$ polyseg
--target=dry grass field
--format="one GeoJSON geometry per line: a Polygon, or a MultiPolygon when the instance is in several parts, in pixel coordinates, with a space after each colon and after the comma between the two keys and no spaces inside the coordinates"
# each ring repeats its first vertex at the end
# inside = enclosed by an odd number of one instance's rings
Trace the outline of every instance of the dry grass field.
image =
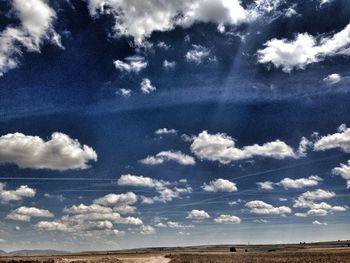
{"type": "Polygon", "coordinates": [[[20,256],[8,255],[0,256],[0,263],[95,263],[99,262],[106,263],[230,263],[228,262],[237,263],[350,263],[350,249],[348,241],[341,242],[334,242],[307,244],[283,245],[263,245],[245,246],[243,245],[234,247],[235,252],[230,252],[230,245],[213,246],[181,247],[171,248],[151,248],[116,251],[89,252],[63,255],[52,255],[20,256]]]}
{"type": "Polygon", "coordinates": [[[181,254],[173,255],[169,256],[171,259],[170,263],[341,263],[350,262],[350,251],[328,251],[324,252],[289,252],[267,253],[238,253],[233,255],[231,254],[181,254]]]}

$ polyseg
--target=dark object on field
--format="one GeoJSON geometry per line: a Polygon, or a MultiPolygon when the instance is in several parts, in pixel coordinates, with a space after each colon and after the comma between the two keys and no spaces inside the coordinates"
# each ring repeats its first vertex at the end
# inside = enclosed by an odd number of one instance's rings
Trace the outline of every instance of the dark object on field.
{"type": "Polygon", "coordinates": [[[230,252],[237,252],[236,248],[234,247],[230,247],[230,252]]]}
{"type": "Polygon", "coordinates": [[[347,243],[347,247],[350,247],[350,243],[347,243]]]}
{"type": "Polygon", "coordinates": [[[277,250],[275,249],[269,249],[268,252],[275,252],[277,250]]]}
{"type": "Polygon", "coordinates": [[[245,249],[245,252],[248,252],[248,249],[245,249]]]}

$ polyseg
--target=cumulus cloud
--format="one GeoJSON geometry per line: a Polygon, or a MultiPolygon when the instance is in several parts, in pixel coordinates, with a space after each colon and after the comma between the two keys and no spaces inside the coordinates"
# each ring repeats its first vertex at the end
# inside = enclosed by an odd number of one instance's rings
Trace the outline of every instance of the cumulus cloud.
{"type": "Polygon", "coordinates": [[[343,206],[333,206],[325,202],[318,203],[314,202],[318,200],[329,199],[335,197],[335,193],[327,191],[320,189],[313,191],[309,191],[304,193],[294,200],[294,204],[293,207],[298,208],[305,208],[310,209],[304,213],[297,213],[294,215],[299,217],[316,216],[325,216],[330,213],[343,212],[347,210],[347,207],[343,206]]]}
{"type": "Polygon", "coordinates": [[[61,218],[53,221],[40,221],[35,225],[37,229],[44,231],[58,231],[83,235],[92,235],[94,236],[99,234],[108,235],[119,235],[123,233],[114,227],[118,225],[142,226],[143,222],[140,218],[128,216],[124,217],[120,215],[118,210],[123,209],[136,202],[136,195],[130,193],[115,195],[117,194],[110,194],[94,200],[92,204],[87,205],[83,204],[75,205],[63,209],[63,213],[66,213],[61,218]]]}
{"type": "Polygon", "coordinates": [[[54,216],[51,212],[47,210],[41,209],[34,207],[27,207],[23,206],[14,210],[9,214],[8,214],[6,218],[9,219],[19,221],[24,221],[28,222],[30,221],[32,217],[52,217],[54,216]]]}
{"type": "Polygon", "coordinates": [[[238,224],[242,221],[241,220],[239,217],[230,215],[223,214],[213,220],[217,223],[226,224],[238,224]]]}
{"type": "Polygon", "coordinates": [[[306,33],[302,33],[297,35],[294,40],[280,39],[271,39],[264,44],[265,48],[258,50],[258,62],[264,64],[269,63],[273,64],[276,68],[281,68],[285,72],[290,72],[294,69],[303,69],[309,64],[322,61],[329,57],[340,55],[350,56],[350,23],[341,31],[330,36],[315,37],[306,33]]]}
{"type": "Polygon", "coordinates": [[[188,214],[186,218],[188,219],[197,220],[201,220],[205,219],[210,218],[210,216],[206,211],[202,210],[197,210],[195,209],[189,212],[188,213],[188,214]]]}
{"type": "Polygon", "coordinates": [[[15,164],[21,168],[43,169],[62,170],[60,171],[71,169],[84,169],[89,168],[88,161],[97,161],[97,154],[92,148],[86,145],[81,145],[78,141],[71,138],[65,134],[56,132],[51,135],[51,140],[45,141],[37,136],[31,136],[20,133],[7,134],[0,137],[0,164],[11,163],[15,164]]]}
{"type": "Polygon", "coordinates": [[[343,124],[339,126],[338,131],[337,133],[327,135],[319,138],[314,144],[314,150],[317,151],[323,151],[331,149],[338,148],[342,149],[345,153],[350,153],[350,129],[345,126],[347,125],[343,124]]]}
{"type": "Polygon", "coordinates": [[[170,150],[172,151],[164,151],[160,152],[154,156],[148,156],[144,159],[140,160],[141,163],[148,165],[158,165],[163,163],[167,161],[174,161],[182,165],[194,165],[195,163],[195,159],[191,156],[181,153],[183,152],[178,151],[174,151],[170,150]]]}
{"type": "Polygon", "coordinates": [[[185,59],[189,62],[193,62],[197,64],[199,64],[203,62],[203,60],[208,59],[210,56],[210,50],[200,45],[192,45],[192,49],[188,51],[185,55],[185,59]]]}
{"type": "Polygon", "coordinates": [[[79,205],[74,205],[69,208],[64,208],[63,212],[74,214],[80,214],[97,213],[111,213],[112,211],[113,210],[109,207],[105,207],[95,204],[87,205],[81,204],[79,205]]]}
{"type": "Polygon", "coordinates": [[[47,40],[56,45],[62,48],[63,47],[60,41],[60,37],[55,31],[53,27],[53,23],[56,17],[55,11],[43,0],[28,0],[24,2],[20,0],[13,0],[12,3],[13,12],[20,21],[20,25],[17,27],[7,26],[0,34],[0,76],[12,69],[18,67],[19,63],[19,58],[22,54],[24,50],[30,52],[39,52],[44,41],[47,40]]]}
{"type": "Polygon", "coordinates": [[[260,189],[267,190],[273,190],[274,188],[274,183],[269,181],[264,181],[266,182],[258,182],[257,185],[258,185],[260,189]]]}
{"type": "Polygon", "coordinates": [[[140,56],[135,55],[135,56],[126,57],[124,62],[120,60],[116,60],[113,62],[116,69],[117,69],[122,72],[131,73],[138,73],[142,70],[146,68],[148,66],[148,62],[144,60],[146,59],[145,58],[140,56]]]}
{"type": "Polygon", "coordinates": [[[231,181],[219,178],[220,179],[218,179],[214,181],[210,181],[210,183],[208,184],[204,183],[202,187],[203,190],[207,192],[234,192],[238,190],[235,183],[231,182],[231,181]]]}
{"type": "Polygon", "coordinates": [[[147,94],[148,94],[156,90],[156,87],[152,85],[151,81],[147,78],[143,78],[145,79],[142,79],[140,86],[140,88],[142,92],[142,93],[147,94]]]}
{"type": "Polygon", "coordinates": [[[141,225],[140,232],[143,235],[151,235],[156,233],[156,231],[152,226],[148,225],[143,225],[142,227],[141,225]]]}
{"type": "Polygon", "coordinates": [[[334,192],[328,191],[322,189],[318,189],[314,191],[308,191],[300,195],[306,199],[313,200],[318,200],[329,199],[334,197],[337,195],[334,192]]]}
{"type": "Polygon", "coordinates": [[[136,43],[140,44],[155,31],[168,31],[172,29],[176,26],[188,27],[197,22],[210,22],[218,24],[225,24],[236,25],[247,21],[247,13],[238,0],[197,0],[193,1],[179,0],[174,1],[158,0],[143,1],[131,0],[123,0],[119,1],[107,0],[88,0],[88,6],[90,14],[94,17],[105,14],[111,14],[115,20],[115,24],[113,30],[117,36],[129,36],[133,37],[136,43]]]}
{"type": "Polygon", "coordinates": [[[260,189],[269,190],[275,189],[274,188],[274,186],[281,186],[285,188],[286,189],[299,189],[307,187],[317,186],[323,179],[318,176],[314,175],[307,178],[301,178],[297,179],[285,178],[280,181],[281,182],[276,183],[268,181],[262,182],[258,182],[257,185],[258,185],[260,189]]]}
{"type": "Polygon", "coordinates": [[[347,164],[340,164],[340,167],[335,167],[332,171],[332,173],[336,175],[340,175],[342,178],[346,180],[347,184],[347,188],[350,188],[350,159],[347,164]]]}
{"type": "Polygon", "coordinates": [[[246,202],[246,207],[248,207],[251,213],[257,214],[276,215],[284,215],[292,213],[290,208],[285,206],[275,207],[262,201],[258,200],[254,200],[247,203],[246,202]]]}
{"type": "Polygon", "coordinates": [[[36,190],[27,186],[28,185],[22,185],[18,188],[14,190],[5,190],[6,186],[4,183],[0,183],[0,203],[6,204],[12,201],[20,201],[24,199],[25,198],[31,198],[35,196],[36,194],[36,190]]]}
{"type": "Polygon", "coordinates": [[[327,76],[327,77],[323,79],[324,82],[329,85],[333,85],[341,81],[342,79],[342,78],[339,74],[333,73],[335,74],[331,74],[327,76]]]}
{"type": "Polygon", "coordinates": [[[137,201],[137,195],[132,192],[126,192],[128,193],[118,194],[109,194],[102,197],[94,200],[93,203],[96,204],[103,206],[112,207],[117,207],[125,205],[131,205],[136,203],[137,201]]]}
{"type": "Polygon", "coordinates": [[[318,176],[314,176],[316,175],[305,178],[301,178],[297,179],[285,178],[278,183],[286,189],[292,188],[296,189],[300,189],[300,188],[316,186],[320,183],[319,182],[323,180],[323,179],[318,176]]]}
{"type": "Polygon", "coordinates": [[[138,187],[139,186],[144,187],[148,187],[152,188],[161,189],[170,184],[171,183],[162,180],[158,180],[148,177],[133,175],[127,174],[125,175],[121,175],[121,177],[117,180],[118,185],[125,186],[134,186],[138,187]]]}
{"type": "Polygon", "coordinates": [[[223,133],[218,133],[213,135],[208,133],[206,130],[195,136],[191,146],[191,150],[196,156],[202,160],[218,161],[223,164],[227,164],[233,161],[248,159],[256,156],[273,158],[278,159],[283,159],[288,157],[293,158],[298,158],[298,154],[294,152],[292,148],[282,141],[278,140],[261,145],[255,144],[250,146],[246,146],[237,149],[235,139],[223,133]]]}
{"type": "Polygon", "coordinates": [[[175,187],[174,189],[166,188],[158,190],[159,196],[157,196],[153,197],[153,201],[166,203],[167,202],[171,201],[176,198],[180,198],[180,195],[183,194],[190,193],[192,192],[192,188],[190,187],[181,188],[175,187]]]}

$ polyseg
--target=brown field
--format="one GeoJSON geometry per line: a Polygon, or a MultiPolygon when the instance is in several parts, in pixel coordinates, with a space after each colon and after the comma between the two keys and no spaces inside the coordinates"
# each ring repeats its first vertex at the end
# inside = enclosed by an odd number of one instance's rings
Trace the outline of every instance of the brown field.
{"type": "Polygon", "coordinates": [[[182,247],[137,249],[120,251],[88,252],[63,255],[52,255],[18,256],[8,255],[0,256],[0,263],[94,263],[98,262],[109,263],[210,263],[311,263],[350,263],[350,249],[348,241],[339,242],[334,242],[306,244],[284,245],[259,245],[249,246],[241,245],[233,246],[229,245],[213,246],[182,247]],[[234,247],[235,252],[230,252],[231,247],[234,247]]]}

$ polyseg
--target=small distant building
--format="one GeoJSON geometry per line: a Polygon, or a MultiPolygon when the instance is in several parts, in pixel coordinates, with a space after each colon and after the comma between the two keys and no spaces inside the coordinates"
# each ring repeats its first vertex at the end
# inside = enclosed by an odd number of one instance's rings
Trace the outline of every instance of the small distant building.
{"type": "Polygon", "coordinates": [[[230,247],[230,252],[237,252],[236,248],[234,247],[230,247]]]}

